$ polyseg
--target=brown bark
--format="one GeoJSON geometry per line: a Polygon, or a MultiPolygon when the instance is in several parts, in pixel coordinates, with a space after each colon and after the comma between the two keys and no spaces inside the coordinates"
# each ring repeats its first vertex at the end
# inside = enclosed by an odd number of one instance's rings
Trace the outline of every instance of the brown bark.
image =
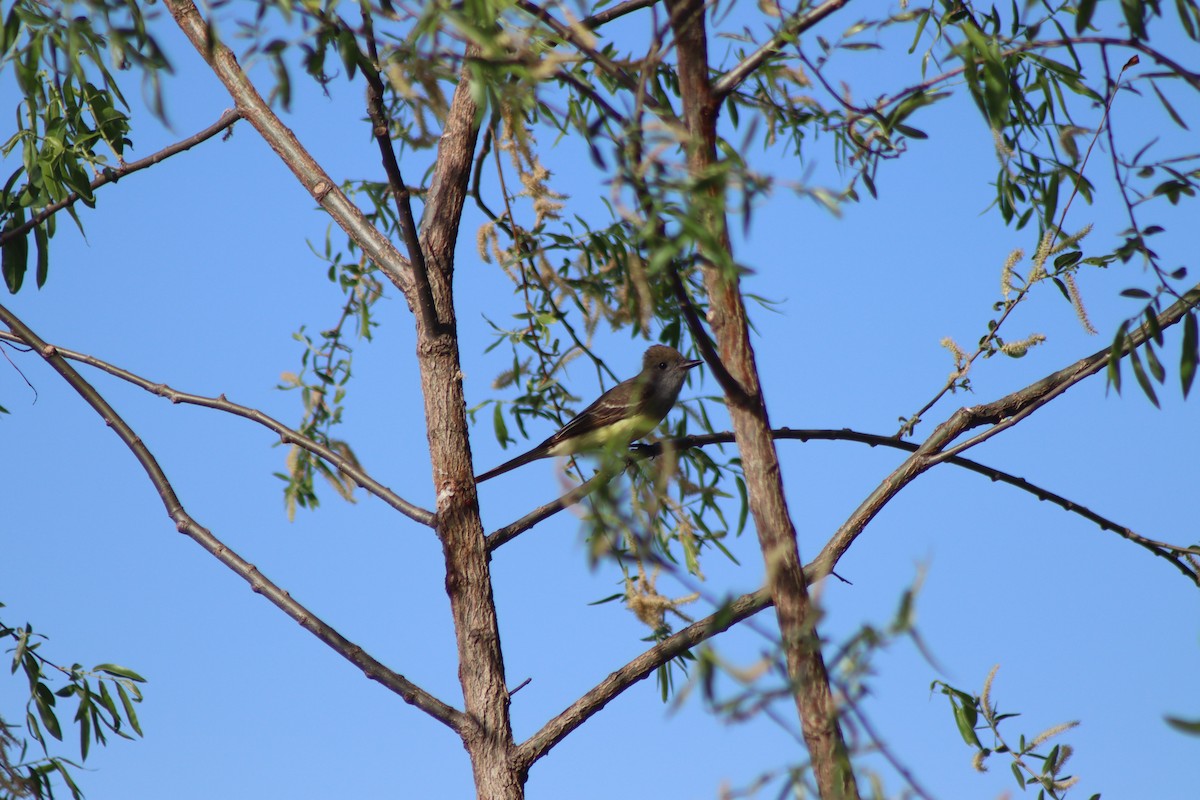
{"type": "Polygon", "coordinates": [[[464,70],[450,108],[438,150],[437,165],[424,210],[421,238],[433,313],[418,313],[418,355],[437,502],[438,534],[442,543],[446,570],[446,590],[450,600],[459,658],[459,677],[467,716],[477,724],[463,739],[470,756],[478,798],[513,800],[522,799],[525,776],[516,769],[507,689],[488,559],[473,476],[452,293],[454,247],[468,186],[478,129],[474,126],[477,108],[472,96],[468,72],[464,70]]]}
{"type": "MultiPolygon", "coordinates": [[[[832,800],[857,797],[857,789],[842,736],[815,625],[816,616],[806,586],[795,535],[783,491],[781,476],[764,400],[759,384],[737,272],[719,265],[731,262],[731,249],[722,202],[722,189],[711,189],[706,197],[693,198],[691,213],[704,221],[708,230],[717,232],[721,252],[700,252],[710,305],[709,317],[722,363],[741,390],[725,393],[744,472],[751,509],[766,566],[767,588],[774,603],[799,716],[821,798],[832,800]]],[[[716,130],[719,102],[709,82],[703,0],[666,0],[677,45],[679,81],[689,139],[689,168],[694,178],[708,174],[717,162],[716,130]]]]}
{"type": "MultiPolygon", "coordinates": [[[[427,197],[419,248],[409,239],[410,258],[402,258],[391,242],[369,223],[265,103],[228,48],[209,40],[209,30],[191,0],[166,0],[172,16],[234,97],[239,111],[273,149],[326,211],[405,295],[416,316],[417,349],[436,497],[436,527],[445,558],[446,581],[458,648],[460,685],[463,691],[465,715],[459,730],[471,759],[478,798],[521,800],[525,775],[515,764],[507,691],[487,554],[474,484],[452,292],[454,252],[478,132],[474,124],[477,108],[471,94],[468,70],[464,69],[450,109],[439,145],[437,165],[427,197]]],[[[401,202],[400,214],[409,213],[406,228],[412,230],[411,211],[401,202]]],[[[468,48],[467,59],[476,55],[468,48]]]]}

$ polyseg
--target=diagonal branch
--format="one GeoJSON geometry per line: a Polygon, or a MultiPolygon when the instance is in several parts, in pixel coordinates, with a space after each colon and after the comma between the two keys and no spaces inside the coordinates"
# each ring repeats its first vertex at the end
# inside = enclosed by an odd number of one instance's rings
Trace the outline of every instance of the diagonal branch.
{"type": "MultiPolygon", "coordinates": [[[[259,410],[229,401],[223,394],[215,398],[178,391],[162,383],[155,383],[132,372],[90,355],[53,345],[48,345],[65,358],[89,365],[175,403],[189,404],[223,411],[253,421],[278,434],[283,443],[295,445],[322,458],[366,490],[412,520],[431,527],[436,523],[434,513],[407,501],[371,477],[362,468],[331,449],[285,425],[259,410]]],[[[15,334],[0,330],[0,340],[23,343],[23,339],[15,334]]]]}
{"type": "MultiPolygon", "coordinates": [[[[842,525],[813,562],[831,569],[872,519],[897,494],[923,472],[1004,430],[1035,411],[1076,384],[1105,368],[1110,358],[1109,348],[1105,348],[1020,390],[988,404],[960,409],[935,429],[929,438],[907,459],[881,482],[842,525]],[[989,424],[988,430],[957,446],[950,445],[965,432],[989,424]]],[[[1158,315],[1157,327],[1160,331],[1178,323],[1200,303],[1200,284],[1158,315]]],[[[1126,336],[1123,356],[1156,335],[1146,322],[1126,336]]]]}
{"type": "Polygon", "coordinates": [[[744,388],[729,372],[721,360],[715,345],[706,330],[687,291],[677,268],[672,264],[668,269],[674,295],[696,346],[705,362],[724,392],[735,402],[743,405],[751,402],[744,388]]]}
{"type": "MultiPolygon", "coordinates": [[[[1178,556],[1183,554],[1200,555],[1200,547],[1179,545],[1149,538],[1072,500],[1047,489],[1026,479],[976,461],[955,455],[940,460],[983,476],[994,482],[1005,483],[1094,523],[1103,531],[1110,531],[1168,561],[1192,581],[1200,585],[1200,575],[1178,556]]],[[[847,429],[836,430],[779,428],[772,431],[772,436],[777,440],[798,440],[804,442],[812,440],[859,442],[874,447],[879,446],[914,452],[919,449],[918,444],[892,436],[864,433],[847,429]]],[[[655,457],[667,448],[678,450],[715,444],[734,443],[734,436],[730,431],[681,437],[641,447],[635,457],[655,457]]]]}
{"type": "Polygon", "coordinates": [[[0,319],[27,345],[35,350],[98,414],[130,450],[146,472],[178,530],[188,536],[232,571],[247,581],[254,592],[260,594],[365,674],[462,736],[474,729],[474,724],[468,717],[373,658],[362,647],[351,642],[261,573],[257,568],[229,548],[210,531],[199,524],[187,513],[163,470],[141,439],[112,407],[68,362],[55,347],[46,343],[5,307],[0,304],[0,319]]]}
{"type": "Polygon", "coordinates": [[[414,300],[415,287],[409,263],[383,234],[369,222],[358,207],[354,205],[263,99],[228,47],[217,41],[192,0],[165,0],[165,4],[179,27],[223,84],[237,105],[238,112],[263,138],[316,201],[410,301],[414,300]]]}
{"type": "MultiPolygon", "coordinates": [[[[154,165],[172,156],[190,149],[229,128],[242,116],[238,109],[232,109],[224,112],[218,120],[210,126],[195,134],[141,159],[105,169],[89,183],[92,192],[109,183],[114,183],[125,176],[154,165]]],[[[25,223],[0,233],[0,246],[4,245],[14,238],[23,235],[59,211],[72,205],[81,199],[78,193],[72,192],[63,199],[48,206],[34,215],[25,223]]]]}
{"type": "Polygon", "coordinates": [[[775,56],[801,33],[811,28],[832,14],[848,4],[849,0],[828,0],[804,13],[797,13],[790,17],[770,39],[713,83],[713,94],[716,100],[720,101],[738,88],[743,82],[769,59],[775,56]]]}
{"type": "Polygon", "coordinates": [[[489,552],[505,544],[549,517],[571,506],[589,494],[601,484],[610,480],[613,475],[602,470],[585,482],[577,486],[555,500],[543,505],[510,524],[495,531],[486,537],[486,547],[489,552]]]}
{"type": "MultiPolygon", "coordinates": [[[[700,643],[726,630],[771,605],[771,597],[765,588],[731,601],[715,613],[693,624],[664,640],[614,672],[543,726],[539,731],[517,747],[513,756],[520,769],[525,771],[559,742],[603,708],[606,704],[635,683],[646,678],[651,672],[700,643]]],[[[813,575],[806,573],[806,579],[811,580],[813,575]]]]}
{"type": "Polygon", "coordinates": [[[590,29],[596,29],[616,19],[644,8],[649,8],[656,4],[659,0],[626,0],[605,10],[592,15],[582,20],[580,24],[590,29]]]}

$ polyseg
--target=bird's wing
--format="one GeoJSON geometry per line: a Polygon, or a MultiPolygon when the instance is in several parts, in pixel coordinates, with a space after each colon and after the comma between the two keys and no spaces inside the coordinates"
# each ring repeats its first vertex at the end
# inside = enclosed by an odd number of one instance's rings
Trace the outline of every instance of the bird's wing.
{"type": "Polygon", "coordinates": [[[543,443],[539,448],[543,447],[548,450],[566,440],[623,420],[629,412],[626,405],[614,405],[608,401],[617,388],[635,383],[636,377],[622,382],[603,394],[594,402],[570,420],[558,431],[543,443]]]}

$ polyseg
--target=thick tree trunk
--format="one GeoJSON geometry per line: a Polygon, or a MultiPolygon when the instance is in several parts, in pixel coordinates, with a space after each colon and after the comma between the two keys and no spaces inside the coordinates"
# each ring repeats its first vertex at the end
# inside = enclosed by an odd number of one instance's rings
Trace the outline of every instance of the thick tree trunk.
{"type": "MultiPolygon", "coordinates": [[[[738,276],[731,266],[731,249],[722,201],[723,190],[714,188],[709,196],[692,198],[691,212],[705,223],[724,252],[700,252],[710,305],[709,317],[722,363],[741,388],[740,393],[725,393],[746,481],[750,505],[766,567],[768,589],[774,603],[799,715],[821,797],[825,800],[846,800],[857,797],[856,785],[846,751],[815,626],[816,617],[805,582],[795,534],[784,495],[778,460],[759,383],[738,276]]],[[[679,79],[689,139],[689,167],[693,177],[708,174],[717,161],[716,122],[719,110],[709,81],[703,0],[666,0],[677,45],[679,79]]]]}
{"type": "Polygon", "coordinates": [[[436,170],[426,201],[420,234],[428,280],[430,309],[417,314],[418,350],[429,447],[437,500],[437,529],[445,558],[446,588],[450,601],[459,657],[459,676],[467,716],[476,724],[463,738],[470,757],[478,797],[490,800],[519,800],[524,797],[524,775],[518,774],[515,763],[508,694],[487,552],[473,477],[452,291],[454,253],[478,131],[474,125],[477,110],[465,70],[454,96],[439,145],[436,170]]]}

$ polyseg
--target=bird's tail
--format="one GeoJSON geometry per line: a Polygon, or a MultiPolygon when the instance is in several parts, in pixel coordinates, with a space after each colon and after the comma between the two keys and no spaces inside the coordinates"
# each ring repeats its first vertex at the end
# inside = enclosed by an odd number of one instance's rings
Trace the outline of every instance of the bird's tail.
{"type": "Polygon", "coordinates": [[[513,469],[540,458],[545,457],[546,453],[541,446],[514,458],[498,466],[475,477],[475,481],[477,484],[490,479],[513,469]]]}

